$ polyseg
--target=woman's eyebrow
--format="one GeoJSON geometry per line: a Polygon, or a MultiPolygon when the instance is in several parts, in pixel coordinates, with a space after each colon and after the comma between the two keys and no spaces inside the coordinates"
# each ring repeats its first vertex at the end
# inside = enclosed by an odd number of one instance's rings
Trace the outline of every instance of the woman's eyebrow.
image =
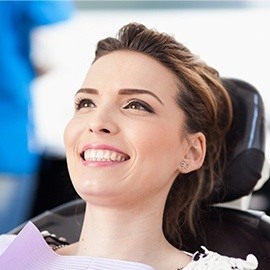
{"type": "Polygon", "coordinates": [[[119,91],[119,95],[130,95],[143,94],[147,94],[153,96],[155,98],[163,105],[163,103],[159,97],[152,92],[144,89],[139,89],[127,88],[125,89],[120,89],[119,91]]]}
{"type": "Polygon", "coordinates": [[[98,90],[91,88],[82,88],[78,90],[75,95],[77,95],[79,93],[84,93],[98,95],[99,94],[98,90]]]}

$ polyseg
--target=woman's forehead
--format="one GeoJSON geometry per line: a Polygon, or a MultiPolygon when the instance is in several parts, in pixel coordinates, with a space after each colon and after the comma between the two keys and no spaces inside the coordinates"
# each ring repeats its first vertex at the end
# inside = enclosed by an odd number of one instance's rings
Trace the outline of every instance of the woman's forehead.
{"type": "Polygon", "coordinates": [[[175,74],[157,60],[152,57],[142,53],[129,51],[116,51],[103,56],[93,63],[87,74],[84,84],[90,83],[95,85],[107,83],[108,84],[125,84],[117,86],[121,88],[151,88],[176,89],[178,88],[178,83],[175,74]]]}

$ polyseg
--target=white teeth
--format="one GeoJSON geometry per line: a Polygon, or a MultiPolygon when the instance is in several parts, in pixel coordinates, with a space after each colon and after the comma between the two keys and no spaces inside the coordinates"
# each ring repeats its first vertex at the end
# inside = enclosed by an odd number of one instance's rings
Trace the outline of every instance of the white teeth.
{"type": "Polygon", "coordinates": [[[97,150],[96,157],[99,161],[100,160],[102,159],[104,155],[103,156],[103,151],[99,150],[98,152],[97,150]]]}
{"type": "Polygon", "coordinates": [[[114,161],[116,160],[117,154],[116,152],[112,152],[110,156],[110,159],[114,161]]]}
{"type": "Polygon", "coordinates": [[[96,153],[93,151],[87,151],[86,153],[90,154],[89,155],[88,159],[89,158],[92,159],[90,158],[95,158],[96,157],[96,153]]]}
{"type": "Polygon", "coordinates": [[[103,158],[105,159],[109,159],[110,157],[110,151],[105,151],[103,158]]]}
{"type": "Polygon", "coordinates": [[[101,150],[89,149],[85,151],[83,155],[84,159],[88,161],[110,161],[121,162],[126,160],[126,157],[122,154],[113,151],[107,150],[101,150]]]}

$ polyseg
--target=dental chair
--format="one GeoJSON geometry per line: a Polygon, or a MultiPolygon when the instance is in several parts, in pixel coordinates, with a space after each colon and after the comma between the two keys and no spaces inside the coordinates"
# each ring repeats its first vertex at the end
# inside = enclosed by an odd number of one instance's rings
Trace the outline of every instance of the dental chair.
{"type": "MultiPolygon", "coordinates": [[[[203,226],[204,236],[197,236],[196,238],[190,235],[186,235],[182,242],[186,244],[182,249],[192,252],[198,251],[203,244],[209,249],[228,256],[244,258],[251,252],[259,259],[259,270],[270,270],[270,217],[261,211],[234,207],[230,207],[230,203],[252,195],[255,186],[260,179],[265,160],[264,154],[266,130],[265,123],[263,102],[259,93],[253,86],[243,81],[235,79],[224,78],[223,82],[231,97],[233,103],[234,117],[232,126],[226,138],[227,144],[227,165],[223,179],[224,184],[217,192],[213,194],[211,200],[213,203],[209,208],[207,214],[202,222],[203,226]]],[[[80,233],[85,208],[85,204],[81,199],[77,199],[59,206],[36,217],[31,220],[39,229],[40,231],[47,230],[59,236],[65,237],[69,243],[77,241],[80,233]]],[[[25,224],[20,225],[9,233],[18,233],[25,224]]]]}

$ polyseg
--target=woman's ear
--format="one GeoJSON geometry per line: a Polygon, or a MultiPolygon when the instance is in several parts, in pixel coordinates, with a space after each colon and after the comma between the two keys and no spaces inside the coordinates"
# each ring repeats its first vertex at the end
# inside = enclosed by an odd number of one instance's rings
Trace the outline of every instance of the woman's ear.
{"type": "Polygon", "coordinates": [[[184,159],[180,162],[179,167],[179,171],[184,174],[184,173],[188,173],[195,170],[199,169],[202,165],[204,161],[206,153],[206,139],[204,134],[200,132],[193,134],[189,134],[187,139],[189,145],[188,150],[184,157],[184,159]]]}

